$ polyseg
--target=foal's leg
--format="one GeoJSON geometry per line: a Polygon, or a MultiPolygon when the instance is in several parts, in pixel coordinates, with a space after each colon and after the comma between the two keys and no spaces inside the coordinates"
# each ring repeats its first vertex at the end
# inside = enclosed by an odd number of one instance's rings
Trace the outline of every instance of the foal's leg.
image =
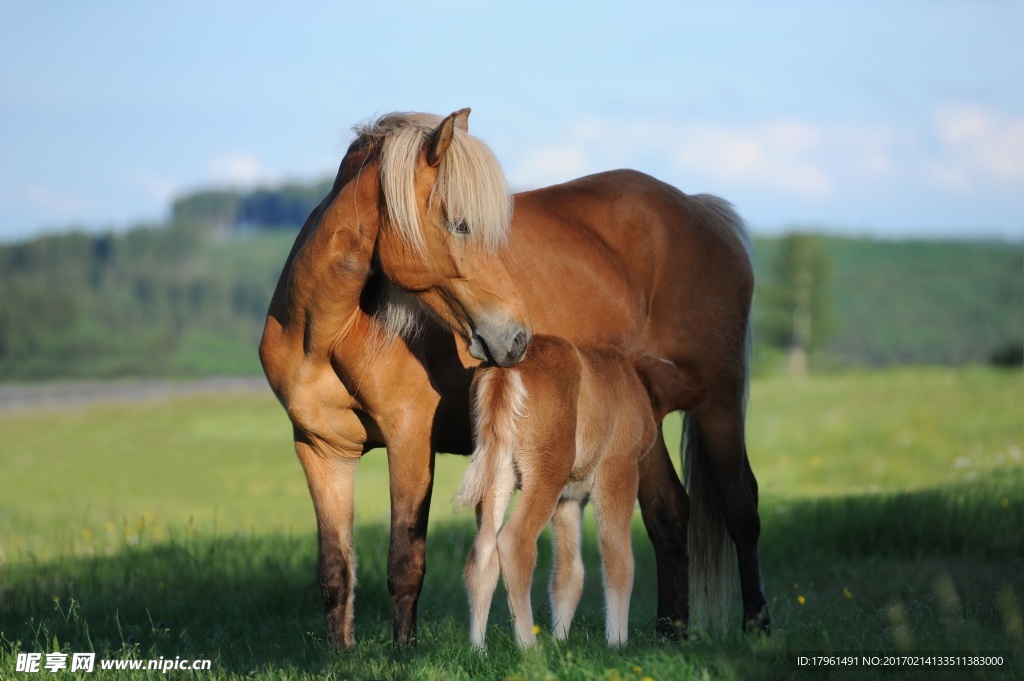
{"type": "Polygon", "coordinates": [[[635,456],[621,455],[602,462],[595,478],[593,495],[598,524],[598,536],[602,562],[602,569],[606,609],[606,635],[609,646],[622,646],[628,641],[628,612],[634,576],[634,561],[631,544],[631,524],[638,483],[638,473],[635,456]]]}
{"type": "Polygon", "coordinates": [[[408,432],[409,437],[388,447],[391,506],[391,527],[388,560],[388,589],[394,603],[395,610],[393,632],[393,641],[399,645],[416,644],[418,602],[426,570],[426,535],[433,480],[434,454],[430,446],[429,433],[408,432]]]}
{"type": "Polygon", "coordinates": [[[355,644],[353,628],[353,606],[356,562],[352,538],[355,471],[359,460],[356,452],[350,457],[325,452],[306,437],[296,432],[295,448],[306,475],[317,521],[319,548],[319,583],[325,609],[327,642],[331,647],[350,648],[355,644]]]}
{"type": "Polygon", "coordinates": [[[510,497],[507,493],[501,493],[491,488],[485,495],[476,509],[478,532],[470,552],[465,572],[465,581],[470,603],[470,636],[473,646],[481,649],[485,647],[485,637],[490,607],[499,576],[499,558],[497,544],[497,532],[508,505],[510,497]]]}
{"type": "Polygon", "coordinates": [[[501,573],[507,593],[517,641],[521,647],[529,647],[536,643],[530,595],[530,589],[537,556],[537,541],[541,532],[551,517],[566,479],[539,479],[524,472],[522,491],[518,503],[509,520],[498,534],[498,548],[501,573]]]}
{"type": "Polygon", "coordinates": [[[554,562],[550,587],[550,594],[552,614],[552,626],[554,637],[558,640],[566,640],[577,607],[582,595],[584,582],[584,567],[581,555],[581,531],[583,503],[579,501],[560,499],[552,517],[552,538],[554,550],[554,562]]]}
{"type": "Polygon", "coordinates": [[[712,401],[704,404],[695,414],[702,438],[707,448],[718,488],[727,530],[735,545],[739,568],[743,608],[744,630],[769,632],[770,619],[762,583],[758,546],[760,523],[758,511],[758,487],[746,453],[744,420],[741,402],[723,400],[724,404],[712,401]]]}
{"type": "Polygon", "coordinates": [[[683,639],[687,637],[689,614],[689,585],[687,539],[687,528],[689,520],[689,499],[670,459],[659,423],[654,445],[639,461],[640,475],[638,497],[644,524],[655,551],[657,570],[657,589],[658,597],[656,635],[674,639],[683,639]]]}

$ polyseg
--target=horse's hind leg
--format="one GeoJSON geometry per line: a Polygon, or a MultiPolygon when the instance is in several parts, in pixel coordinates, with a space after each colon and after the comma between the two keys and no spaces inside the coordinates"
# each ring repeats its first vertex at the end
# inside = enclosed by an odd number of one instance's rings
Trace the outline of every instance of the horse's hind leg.
{"type": "Polygon", "coordinates": [[[554,561],[549,592],[551,601],[553,635],[558,640],[566,640],[577,607],[582,595],[584,582],[584,567],[581,555],[581,532],[583,505],[579,500],[559,500],[552,518],[552,537],[554,552],[554,561]]]}
{"type": "Polygon", "coordinates": [[[319,582],[326,615],[327,644],[334,647],[351,648],[355,643],[353,625],[353,605],[356,563],[352,537],[353,521],[354,481],[358,460],[358,453],[351,458],[325,453],[308,439],[296,433],[295,447],[305,472],[317,519],[319,547],[319,582]]]}
{"type": "Polygon", "coordinates": [[[657,570],[657,588],[658,598],[656,632],[659,636],[676,639],[687,638],[689,611],[689,589],[687,539],[687,529],[689,518],[689,499],[672,464],[659,424],[654,444],[639,461],[640,475],[638,496],[644,524],[655,551],[657,570]]]}
{"type": "Polygon", "coordinates": [[[517,641],[522,648],[536,644],[530,592],[532,577],[536,566],[538,537],[551,516],[567,478],[555,480],[548,478],[542,480],[524,473],[521,496],[509,520],[498,534],[498,548],[501,573],[506,589],[517,641]]]}
{"type": "Polygon", "coordinates": [[[745,448],[745,431],[743,410],[740,401],[730,400],[722,404],[710,401],[702,405],[694,414],[699,430],[699,436],[707,450],[720,498],[727,531],[735,546],[739,569],[743,607],[744,630],[769,632],[770,620],[762,582],[758,545],[760,526],[758,510],[758,488],[745,448]]]}
{"type": "Polygon", "coordinates": [[[598,525],[598,536],[602,562],[602,570],[606,609],[606,636],[609,646],[622,646],[628,641],[628,613],[634,575],[634,561],[631,544],[631,523],[638,485],[638,473],[635,456],[621,455],[612,460],[605,459],[595,479],[593,495],[598,525]]]}
{"type": "Polygon", "coordinates": [[[470,603],[470,639],[475,648],[484,648],[486,631],[490,607],[499,576],[499,558],[497,544],[497,531],[509,502],[509,495],[500,493],[491,488],[485,495],[476,509],[478,532],[470,552],[464,576],[470,603]]]}

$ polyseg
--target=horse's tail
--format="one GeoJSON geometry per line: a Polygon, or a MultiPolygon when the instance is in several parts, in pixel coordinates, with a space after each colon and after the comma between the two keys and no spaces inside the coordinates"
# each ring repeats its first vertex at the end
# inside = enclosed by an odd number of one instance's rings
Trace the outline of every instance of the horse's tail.
{"type": "MultiPolygon", "coordinates": [[[[684,418],[681,449],[684,453],[684,478],[690,501],[688,541],[691,613],[691,623],[697,628],[725,629],[731,607],[736,577],[737,560],[734,545],[727,533],[721,498],[711,465],[710,455],[694,413],[687,413],[684,418]]],[[[711,195],[693,196],[701,205],[709,222],[724,232],[730,233],[740,241],[752,266],[753,255],[752,244],[742,219],[727,201],[711,195]]],[[[749,397],[750,362],[752,347],[752,324],[748,314],[743,361],[743,409],[745,413],[749,397]]]]}
{"type": "Polygon", "coordinates": [[[690,501],[688,541],[691,614],[691,629],[725,629],[731,605],[735,566],[735,552],[727,534],[721,503],[707,448],[703,441],[698,423],[691,413],[684,415],[682,446],[684,453],[684,478],[690,501]]]}
{"type": "MultiPolygon", "coordinates": [[[[495,513],[500,508],[502,516],[517,483],[514,457],[518,440],[518,422],[525,416],[527,395],[520,372],[514,369],[487,368],[481,370],[474,384],[474,429],[475,449],[459,490],[452,501],[456,509],[466,506],[476,507],[490,491],[495,495],[495,513]]],[[[501,526],[502,518],[494,518],[495,529],[501,526]]]]}

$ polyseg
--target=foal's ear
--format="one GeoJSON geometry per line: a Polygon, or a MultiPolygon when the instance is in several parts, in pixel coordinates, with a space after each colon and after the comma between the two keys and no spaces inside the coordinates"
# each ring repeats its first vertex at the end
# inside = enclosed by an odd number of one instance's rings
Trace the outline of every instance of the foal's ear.
{"type": "Polygon", "coordinates": [[[451,114],[444,119],[439,126],[431,135],[427,143],[427,163],[433,167],[437,167],[453,140],[455,126],[464,131],[468,131],[468,117],[470,112],[470,108],[464,108],[451,114]]]}

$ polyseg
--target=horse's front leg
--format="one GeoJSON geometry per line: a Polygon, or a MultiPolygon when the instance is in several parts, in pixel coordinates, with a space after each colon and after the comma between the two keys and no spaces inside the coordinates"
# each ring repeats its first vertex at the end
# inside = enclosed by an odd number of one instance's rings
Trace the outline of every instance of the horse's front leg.
{"type": "Polygon", "coordinates": [[[391,529],[388,559],[388,588],[395,607],[393,635],[394,642],[399,645],[412,645],[416,644],[418,603],[426,570],[426,537],[433,478],[434,455],[428,430],[416,429],[405,433],[400,442],[389,443],[388,452],[391,504],[391,529]]]}
{"type": "Polygon", "coordinates": [[[325,609],[327,642],[331,647],[350,648],[355,645],[353,626],[353,608],[356,562],[353,541],[354,480],[359,454],[354,452],[350,455],[326,448],[314,439],[301,434],[297,430],[295,440],[296,452],[305,472],[317,519],[319,548],[319,583],[325,609]]]}

